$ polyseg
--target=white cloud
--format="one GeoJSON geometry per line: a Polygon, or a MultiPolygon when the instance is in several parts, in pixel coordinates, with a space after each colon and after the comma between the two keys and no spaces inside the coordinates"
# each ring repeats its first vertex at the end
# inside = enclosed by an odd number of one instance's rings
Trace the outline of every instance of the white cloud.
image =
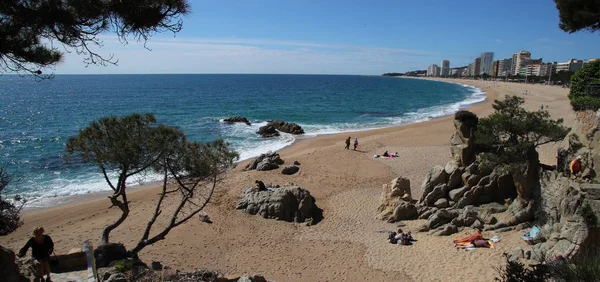
{"type": "Polygon", "coordinates": [[[96,51],[107,56],[113,54],[119,61],[118,66],[90,66],[86,68],[82,62],[82,57],[73,53],[66,54],[64,63],[55,68],[57,73],[308,73],[331,74],[378,74],[391,71],[403,71],[420,68],[440,54],[436,52],[406,49],[319,43],[314,42],[229,38],[222,39],[190,38],[152,38],[147,45],[150,50],[145,49],[142,43],[134,42],[124,45],[114,38],[103,37],[104,46],[96,51]]]}

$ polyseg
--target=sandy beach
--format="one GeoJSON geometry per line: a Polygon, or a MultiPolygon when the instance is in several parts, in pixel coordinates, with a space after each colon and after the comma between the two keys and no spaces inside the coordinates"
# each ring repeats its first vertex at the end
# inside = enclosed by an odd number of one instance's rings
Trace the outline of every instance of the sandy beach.
{"type": "MultiPolygon", "coordinates": [[[[494,267],[503,266],[504,260],[502,253],[527,244],[521,240],[518,232],[484,234],[487,238],[498,234],[501,239],[495,249],[457,250],[452,245],[452,238],[472,233],[468,228],[456,236],[442,237],[412,232],[417,241],[412,247],[388,244],[384,231],[397,229],[398,224],[391,224],[375,219],[383,185],[400,176],[410,178],[413,198],[419,198],[421,182],[432,166],[445,164],[450,158],[449,140],[454,130],[452,123],[453,115],[424,122],[382,129],[322,136],[301,140],[279,152],[286,165],[298,160],[301,164],[299,173],[289,176],[281,174],[280,170],[264,172],[242,170],[246,162],[241,163],[227,175],[214,202],[205,209],[214,224],[203,223],[195,218],[170,233],[167,239],[145,249],[141,254],[141,259],[148,263],[157,260],[170,267],[182,270],[201,268],[221,271],[230,276],[245,274],[262,274],[268,279],[280,281],[491,281],[498,275],[494,267]],[[271,220],[245,214],[234,208],[244,187],[253,186],[256,179],[275,184],[293,183],[309,190],[324,211],[324,220],[314,226],[271,220]],[[344,150],[344,138],[357,137],[360,142],[359,151],[344,150]],[[399,153],[400,157],[392,159],[374,159],[373,155],[386,151],[399,153]]],[[[103,226],[114,220],[120,212],[117,208],[109,209],[110,202],[103,196],[95,196],[81,201],[50,208],[24,212],[24,226],[8,236],[0,237],[0,244],[17,251],[22,246],[35,226],[43,226],[54,240],[58,254],[81,246],[83,241],[89,239],[98,245],[103,226]]],[[[507,95],[518,95],[526,99],[525,109],[538,110],[543,103],[554,118],[563,118],[568,127],[576,122],[567,97],[568,89],[552,86],[461,80],[448,81],[475,86],[486,92],[487,100],[468,108],[481,117],[493,112],[492,101],[507,95]]],[[[124,243],[128,247],[134,247],[151,215],[156,201],[157,187],[130,191],[131,211],[128,220],[112,233],[111,241],[124,243]]],[[[552,165],[556,162],[556,145],[550,144],[539,149],[541,162],[552,165]]],[[[405,221],[403,230],[415,230],[426,221],[405,221]]]]}

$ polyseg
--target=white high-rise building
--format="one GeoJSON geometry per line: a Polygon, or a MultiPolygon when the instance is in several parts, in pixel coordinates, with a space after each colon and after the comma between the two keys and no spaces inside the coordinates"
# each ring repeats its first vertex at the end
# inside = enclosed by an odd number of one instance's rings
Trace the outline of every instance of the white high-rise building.
{"type": "Polygon", "coordinates": [[[449,76],[450,74],[450,62],[447,60],[443,60],[441,64],[441,76],[444,77],[449,76]]]}
{"type": "Polygon", "coordinates": [[[436,73],[437,73],[439,68],[436,64],[433,64],[429,66],[427,70],[427,76],[433,76],[431,77],[437,76],[436,73]]]}
{"type": "Polygon", "coordinates": [[[490,74],[493,60],[494,54],[493,52],[484,52],[485,53],[482,53],[480,59],[481,57],[480,65],[479,74],[484,74],[484,73],[489,75],[490,74]]]}
{"type": "Polygon", "coordinates": [[[514,75],[519,74],[521,70],[525,65],[525,62],[531,59],[531,53],[528,51],[523,50],[513,54],[512,61],[511,74],[514,75]]]}

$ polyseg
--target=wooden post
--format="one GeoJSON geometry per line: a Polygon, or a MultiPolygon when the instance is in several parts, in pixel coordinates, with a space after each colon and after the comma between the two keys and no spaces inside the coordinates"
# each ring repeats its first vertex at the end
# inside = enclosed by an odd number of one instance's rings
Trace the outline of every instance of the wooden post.
{"type": "Polygon", "coordinates": [[[94,249],[92,244],[89,240],[85,240],[87,241],[84,241],[84,250],[86,254],[87,263],[88,267],[88,277],[87,281],[90,282],[96,282],[97,280],[97,272],[95,260],[94,255],[94,249]]]}

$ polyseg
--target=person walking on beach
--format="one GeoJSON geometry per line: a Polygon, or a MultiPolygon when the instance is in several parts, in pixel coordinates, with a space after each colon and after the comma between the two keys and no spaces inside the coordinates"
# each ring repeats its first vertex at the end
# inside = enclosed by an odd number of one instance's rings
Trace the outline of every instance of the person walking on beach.
{"type": "Polygon", "coordinates": [[[358,141],[356,137],[355,138],[353,145],[353,149],[355,152],[358,146],[358,141]]]}
{"type": "Polygon", "coordinates": [[[21,257],[25,256],[27,252],[30,247],[32,248],[32,260],[34,265],[37,269],[39,281],[51,282],[50,273],[50,267],[49,263],[50,259],[50,256],[53,252],[54,248],[54,244],[50,236],[44,234],[44,227],[36,227],[33,231],[33,237],[29,239],[23,248],[19,251],[18,256],[21,257]],[[43,277],[45,274],[47,277],[44,281],[43,277]]]}
{"type": "Polygon", "coordinates": [[[345,149],[349,149],[351,140],[351,137],[348,137],[345,142],[345,149]]]}

